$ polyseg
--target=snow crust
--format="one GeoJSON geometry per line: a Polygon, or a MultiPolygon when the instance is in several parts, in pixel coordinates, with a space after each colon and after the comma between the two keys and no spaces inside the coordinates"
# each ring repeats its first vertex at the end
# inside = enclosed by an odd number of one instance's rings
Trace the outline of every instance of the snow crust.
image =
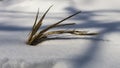
{"type": "Polygon", "coordinates": [[[0,68],[120,68],[120,41],[119,43],[120,37],[120,7],[119,9],[120,4],[120,0],[69,0],[2,0],[4,1],[0,1],[0,68]],[[65,27],[57,28],[56,28],[52,30],[61,29],[76,29],[84,31],[85,30],[91,32],[98,32],[99,34],[95,36],[76,36],[68,34],[65,34],[56,36],[56,35],[52,37],[59,37],[59,39],[49,40],[42,43],[37,46],[30,46],[25,44],[25,42],[27,38],[33,24],[35,15],[38,8],[40,9],[40,17],[47,8],[54,3],[53,7],[50,11],[46,17],[43,25],[41,29],[66,17],[76,12],[81,10],[83,12],[82,13],[64,22],[65,23],[73,23],[73,22],[77,23],[77,25],[65,27]]]}

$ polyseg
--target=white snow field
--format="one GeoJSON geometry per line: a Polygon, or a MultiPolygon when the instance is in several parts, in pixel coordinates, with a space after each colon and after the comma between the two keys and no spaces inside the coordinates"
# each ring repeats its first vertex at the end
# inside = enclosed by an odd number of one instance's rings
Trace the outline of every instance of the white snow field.
{"type": "Polygon", "coordinates": [[[120,68],[120,0],[3,0],[1,1],[0,2],[0,68],[120,68]],[[69,19],[62,23],[77,23],[76,25],[65,27],[61,27],[53,29],[53,30],[60,29],[73,29],[92,32],[98,32],[99,34],[95,36],[77,36],[68,34],[56,35],[51,36],[54,37],[60,37],[52,40],[48,40],[41,43],[36,46],[30,46],[25,43],[29,33],[32,27],[36,13],[36,12],[39,7],[40,11],[40,17],[47,9],[50,5],[54,5],[46,17],[41,28],[42,29],[47,26],[51,24],[61,20],[66,17],[76,12],[81,10],[83,12],[69,19]]]}

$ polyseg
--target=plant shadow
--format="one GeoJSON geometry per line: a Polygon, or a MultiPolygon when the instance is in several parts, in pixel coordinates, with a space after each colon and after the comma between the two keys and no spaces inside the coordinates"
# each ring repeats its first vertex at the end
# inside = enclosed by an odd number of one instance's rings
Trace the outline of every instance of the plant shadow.
{"type": "MultiPolygon", "coordinates": [[[[82,20],[83,22],[82,24],[81,22],[76,25],[76,26],[70,28],[83,28],[88,29],[90,28],[101,29],[103,30],[99,31],[100,34],[96,36],[93,36],[93,38],[96,38],[94,39],[89,39],[91,40],[91,44],[89,44],[90,47],[88,48],[84,54],[85,55],[81,57],[81,55],[78,55],[73,58],[69,61],[71,61],[71,68],[84,68],[87,64],[91,64],[89,63],[95,59],[96,58],[100,58],[98,57],[97,56],[102,49],[102,45],[100,41],[96,40],[95,39],[104,39],[105,36],[107,36],[107,34],[116,32],[120,32],[119,25],[120,27],[120,25],[119,21],[105,22],[107,21],[94,20],[93,17],[98,16],[105,16],[102,14],[107,13],[120,13],[120,10],[98,10],[94,11],[83,11],[83,13],[78,15],[73,18],[73,20],[78,20],[78,21],[82,20]]],[[[72,0],[70,1],[72,1],[71,6],[70,6],[64,9],[67,10],[69,14],[75,13],[76,12],[80,10],[76,9],[76,7],[74,7],[74,4],[72,0]]]]}

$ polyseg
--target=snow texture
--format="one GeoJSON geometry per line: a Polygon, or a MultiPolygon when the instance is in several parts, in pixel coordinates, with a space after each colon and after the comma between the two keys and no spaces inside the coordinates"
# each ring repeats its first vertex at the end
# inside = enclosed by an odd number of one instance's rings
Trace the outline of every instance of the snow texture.
{"type": "Polygon", "coordinates": [[[120,0],[4,0],[0,1],[0,68],[120,68],[120,41],[119,43],[120,37],[120,0]],[[91,32],[98,32],[99,34],[100,35],[92,36],[76,36],[68,34],[58,35],[59,36],[54,35],[51,37],[60,37],[52,40],[48,40],[42,43],[37,46],[30,46],[25,44],[25,42],[27,38],[33,24],[37,9],[39,8],[40,10],[40,17],[46,10],[50,5],[54,5],[46,17],[43,26],[40,28],[42,29],[47,26],[60,20],[76,12],[81,10],[83,12],[82,13],[64,22],[65,23],[73,23],[73,22],[77,23],[77,25],[65,27],[57,28],[56,28],[52,30],[61,29],[75,29],[84,31],[85,30],[91,32]]]}

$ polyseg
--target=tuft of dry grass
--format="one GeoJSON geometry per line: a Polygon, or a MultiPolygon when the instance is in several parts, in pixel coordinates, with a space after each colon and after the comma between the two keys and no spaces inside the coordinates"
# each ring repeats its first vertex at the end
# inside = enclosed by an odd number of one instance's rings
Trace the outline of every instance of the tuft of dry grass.
{"type": "Polygon", "coordinates": [[[35,46],[36,45],[42,42],[43,41],[47,40],[47,38],[49,35],[58,34],[68,33],[76,35],[95,35],[98,33],[88,33],[87,31],[83,31],[71,30],[61,30],[48,32],[46,32],[52,28],[63,26],[74,25],[75,25],[75,23],[61,24],[59,24],[70,18],[80,13],[81,13],[81,11],[77,12],[76,13],[69,16],[60,21],[58,21],[58,22],[51,25],[50,25],[44,29],[38,32],[38,31],[42,24],[42,22],[44,19],[46,15],[52,6],[51,5],[43,15],[39,21],[36,20],[38,20],[39,12],[39,8],[36,15],[35,21],[29,36],[27,42],[25,42],[29,45],[35,46]]]}

